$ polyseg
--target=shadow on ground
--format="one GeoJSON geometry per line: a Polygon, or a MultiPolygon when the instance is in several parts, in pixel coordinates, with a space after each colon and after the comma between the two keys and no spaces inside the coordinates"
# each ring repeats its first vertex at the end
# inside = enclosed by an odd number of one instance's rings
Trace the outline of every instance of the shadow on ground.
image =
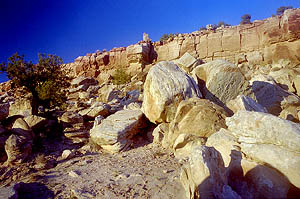
{"type": "Polygon", "coordinates": [[[36,183],[27,183],[21,182],[17,184],[12,188],[15,190],[16,193],[10,198],[12,199],[16,198],[21,199],[50,199],[54,198],[54,194],[48,187],[43,184],[35,182],[36,183]]]}

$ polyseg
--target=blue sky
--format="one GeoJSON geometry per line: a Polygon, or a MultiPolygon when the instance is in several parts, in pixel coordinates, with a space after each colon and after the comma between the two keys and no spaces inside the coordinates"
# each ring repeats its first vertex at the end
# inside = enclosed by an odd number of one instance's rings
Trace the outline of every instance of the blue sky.
{"type": "MultiPolygon", "coordinates": [[[[65,63],[71,62],[78,56],[104,49],[109,50],[114,47],[128,46],[142,40],[142,33],[147,32],[153,41],[158,41],[163,33],[183,33],[192,32],[207,24],[218,23],[220,20],[233,25],[239,24],[240,18],[243,14],[250,14],[253,20],[266,18],[276,13],[276,9],[281,6],[292,6],[295,8],[300,8],[300,0],[234,0],[228,1],[220,0],[184,0],[88,0],[84,1],[68,0],[0,0],[0,62],[7,61],[7,58],[16,52],[20,54],[25,54],[25,59],[37,62],[37,53],[55,54],[63,58],[65,63]]],[[[3,74],[0,80],[3,81],[3,74]]]]}

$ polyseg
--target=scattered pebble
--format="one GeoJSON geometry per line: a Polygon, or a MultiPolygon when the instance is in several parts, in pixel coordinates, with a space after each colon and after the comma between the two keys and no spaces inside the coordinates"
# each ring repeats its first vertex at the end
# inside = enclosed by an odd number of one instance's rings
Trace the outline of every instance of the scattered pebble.
{"type": "Polygon", "coordinates": [[[69,176],[76,178],[80,176],[76,173],[77,172],[71,171],[67,174],[69,174],[69,176]]]}

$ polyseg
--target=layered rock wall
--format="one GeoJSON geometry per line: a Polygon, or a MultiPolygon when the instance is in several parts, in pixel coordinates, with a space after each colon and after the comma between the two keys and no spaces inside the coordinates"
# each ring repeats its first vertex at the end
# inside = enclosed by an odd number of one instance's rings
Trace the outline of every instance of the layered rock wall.
{"type": "Polygon", "coordinates": [[[296,63],[300,63],[300,9],[295,9],[291,10],[287,10],[283,16],[277,16],[263,20],[255,21],[251,24],[240,25],[219,29],[215,32],[211,31],[197,31],[191,34],[182,34],[162,44],[159,42],[155,42],[155,50],[157,53],[157,61],[178,59],[177,58],[181,57],[186,51],[198,58],[210,61],[220,58],[224,58],[234,63],[243,62],[248,62],[251,64],[272,63],[282,59],[288,59],[296,63]]]}
{"type": "Polygon", "coordinates": [[[116,68],[125,68],[129,73],[134,74],[141,71],[146,64],[152,63],[154,57],[153,46],[151,42],[147,41],[142,41],[137,44],[126,47],[115,48],[109,51],[104,51],[102,52],[98,51],[95,53],[90,53],[85,56],[78,56],[73,63],[69,63],[65,65],[65,69],[69,70],[70,74],[75,76],[82,75],[86,76],[93,77],[104,80],[109,79],[109,76],[113,73],[116,68]]]}
{"type": "Polygon", "coordinates": [[[291,9],[286,11],[283,15],[270,18],[263,20],[255,21],[251,24],[239,25],[230,27],[220,28],[215,31],[208,30],[206,31],[197,31],[190,34],[182,34],[163,42],[152,42],[148,39],[127,47],[115,48],[107,52],[98,52],[79,57],[72,63],[66,64],[66,68],[71,70],[71,73],[75,75],[84,75],[94,77],[104,81],[110,78],[116,68],[126,68],[126,71],[132,74],[142,71],[145,64],[149,64],[153,62],[178,59],[187,52],[197,58],[209,61],[222,58],[234,63],[240,63],[247,62],[250,64],[262,64],[275,63],[282,59],[287,59],[296,64],[300,64],[300,9],[291,9]]]}

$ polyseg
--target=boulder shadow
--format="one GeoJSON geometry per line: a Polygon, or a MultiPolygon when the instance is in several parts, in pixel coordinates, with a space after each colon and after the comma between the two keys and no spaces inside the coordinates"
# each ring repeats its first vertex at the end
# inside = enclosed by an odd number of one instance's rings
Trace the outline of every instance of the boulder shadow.
{"type": "Polygon", "coordinates": [[[13,186],[14,191],[15,189],[15,194],[10,198],[13,199],[17,198],[20,199],[50,199],[54,198],[54,192],[51,190],[45,185],[41,183],[36,182],[32,183],[27,183],[21,182],[13,186]]]}
{"type": "Polygon", "coordinates": [[[257,102],[264,107],[271,113],[279,117],[281,110],[282,112],[281,103],[284,99],[285,98],[291,95],[290,93],[281,87],[267,82],[259,81],[254,81],[252,84],[252,91],[255,97],[257,102]]]}
{"type": "MultiPolygon", "coordinates": [[[[282,173],[268,164],[256,166],[245,173],[242,167],[242,153],[236,150],[232,150],[230,156],[231,160],[227,168],[226,166],[224,175],[227,180],[223,181],[229,183],[224,185],[220,179],[224,177],[220,175],[220,178],[216,178],[215,171],[212,170],[216,167],[211,161],[204,161],[206,162],[210,172],[210,176],[203,180],[201,184],[197,186],[197,190],[194,194],[195,198],[217,198],[225,196],[230,196],[229,198],[233,197],[236,193],[242,198],[248,198],[252,199],[257,198],[289,198],[294,199],[299,198],[300,194],[300,189],[291,183],[287,177],[282,173]],[[224,191],[229,185],[232,191],[228,192],[224,191]],[[212,184],[217,180],[218,184],[212,184]]],[[[220,161],[223,161],[222,156],[220,161]]]]}
{"type": "Polygon", "coordinates": [[[231,116],[234,114],[232,110],[227,107],[225,103],[222,102],[219,98],[209,91],[204,80],[200,79],[197,76],[198,86],[202,94],[204,99],[207,99],[224,108],[227,113],[228,113],[230,117],[231,116]]]}

